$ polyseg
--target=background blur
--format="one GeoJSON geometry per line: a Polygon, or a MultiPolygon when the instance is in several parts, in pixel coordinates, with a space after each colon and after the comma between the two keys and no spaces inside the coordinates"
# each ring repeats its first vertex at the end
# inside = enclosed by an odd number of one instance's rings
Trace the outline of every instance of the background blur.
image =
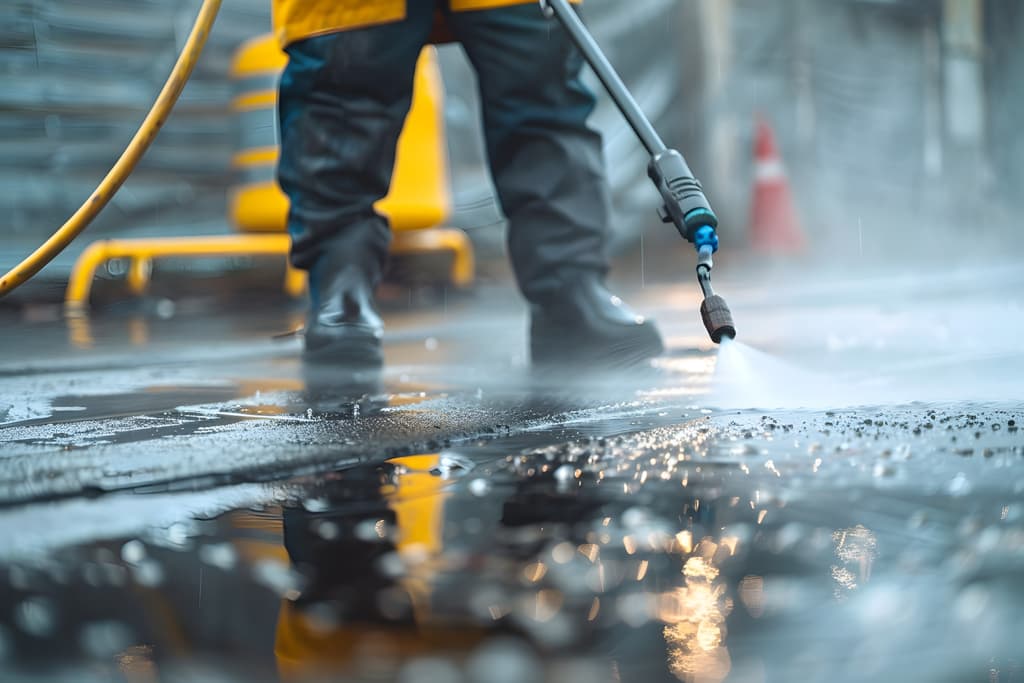
{"type": "MultiPolygon", "coordinates": [[[[1024,62],[1024,2],[1012,0],[587,0],[585,15],[594,32],[668,142],[684,151],[722,219],[723,242],[730,251],[746,246],[753,175],[752,141],[755,118],[762,115],[778,137],[812,255],[839,263],[844,255],[944,258],[1015,254],[1021,245],[1018,217],[1024,204],[1024,62]]],[[[7,269],[54,230],[80,204],[125,146],[165,78],[198,10],[199,0],[6,0],[0,6],[0,205],[4,223],[0,267],[7,269]]],[[[238,44],[269,29],[269,0],[226,0],[209,45],[177,109],[141,165],[96,224],[44,274],[59,281],[88,240],[106,236],[206,234],[229,231],[224,215],[234,137],[228,66],[238,44]]],[[[456,213],[452,222],[470,231],[484,264],[501,261],[502,229],[482,160],[472,74],[456,46],[442,49],[456,213]]],[[[615,247],[635,250],[641,230],[665,240],[679,240],[653,216],[657,197],[645,175],[646,156],[607,100],[593,122],[605,132],[610,174],[616,197],[615,247]]]]}

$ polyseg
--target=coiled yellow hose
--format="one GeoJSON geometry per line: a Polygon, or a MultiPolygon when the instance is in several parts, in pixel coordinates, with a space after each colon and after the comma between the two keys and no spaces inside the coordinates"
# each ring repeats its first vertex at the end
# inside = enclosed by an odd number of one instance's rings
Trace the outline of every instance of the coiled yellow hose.
{"type": "Polygon", "coordinates": [[[131,173],[160,130],[190,77],[204,47],[223,0],[204,0],[185,45],[153,106],[121,156],[86,202],[42,245],[15,267],[0,278],[0,298],[30,279],[70,244],[100,213],[131,173]]]}

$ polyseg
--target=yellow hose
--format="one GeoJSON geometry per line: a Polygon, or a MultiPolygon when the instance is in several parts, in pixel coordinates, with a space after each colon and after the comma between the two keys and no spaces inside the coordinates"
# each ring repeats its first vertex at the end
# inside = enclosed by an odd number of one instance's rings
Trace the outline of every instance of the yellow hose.
{"type": "Polygon", "coordinates": [[[133,138],[118,160],[85,203],[39,248],[0,279],[0,297],[4,296],[31,278],[70,244],[99,214],[131,173],[162,127],[187,82],[202,51],[223,0],[204,0],[186,43],[171,73],[151,109],[133,138]]]}

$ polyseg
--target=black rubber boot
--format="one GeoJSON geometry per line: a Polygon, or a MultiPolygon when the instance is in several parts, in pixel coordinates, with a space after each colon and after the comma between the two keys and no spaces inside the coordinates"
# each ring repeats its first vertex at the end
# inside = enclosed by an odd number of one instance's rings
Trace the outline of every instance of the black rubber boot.
{"type": "Polygon", "coordinates": [[[363,268],[350,265],[333,271],[326,264],[315,268],[311,274],[312,306],[306,329],[304,360],[309,363],[356,369],[379,369],[383,363],[382,345],[383,323],[373,304],[374,278],[368,275],[363,268]]]}
{"type": "Polygon", "coordinates": [[[661,337],[654,323],[631,310],[621,299],[607,290],[598,274],[584,273],[568,281],[560,290],[545,297],[531,308],[531,357],[534,365],[549,367],[566,366],[577,368],[585,366],[611,368],[633,366],[660,355],[664,349],[661,337]]]}

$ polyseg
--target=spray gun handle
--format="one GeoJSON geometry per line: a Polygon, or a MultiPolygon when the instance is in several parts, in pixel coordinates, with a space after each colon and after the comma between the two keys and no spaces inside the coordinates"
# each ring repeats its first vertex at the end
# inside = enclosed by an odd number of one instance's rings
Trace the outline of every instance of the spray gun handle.
{"type": "Polygon", "coordinates": [[[708,243],[717,251],[717,238],[715,231],[718,221],[703,191],[701,184],[695,177],[680,153],[672,149],[666,149],[652,156],[647,172],[661,194],[664,204],[659,213],[663,221],[674,224],[680,234],[698,248],[708,243]]]}

